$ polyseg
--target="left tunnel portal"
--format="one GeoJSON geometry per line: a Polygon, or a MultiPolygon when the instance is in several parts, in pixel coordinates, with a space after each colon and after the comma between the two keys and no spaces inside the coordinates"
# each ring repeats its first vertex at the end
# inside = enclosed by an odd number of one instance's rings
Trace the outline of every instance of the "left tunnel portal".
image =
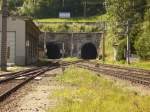
{"type": "Polygon", "coordinates": [[[55,43],[47,43],[46,45],[47,51],[47,55],[48,59],[60,59],[62,57],[61,50],[59,46],[60,45],[58,45],[55,43]]]}

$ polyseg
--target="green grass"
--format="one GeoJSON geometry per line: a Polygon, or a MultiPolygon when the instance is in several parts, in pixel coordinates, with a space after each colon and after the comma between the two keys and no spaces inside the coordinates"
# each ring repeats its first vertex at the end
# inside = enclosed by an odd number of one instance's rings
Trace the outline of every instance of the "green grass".
{"type": "Polygon", "coordinates": [[[130,65],[129,66],[133,67],[146,69],[150,70],[150,61],[146,60],[148,61],[145,61],[135,62],[130,65]]]}
{"type": "Polygon", "coordinates": [[[95,74],[87,70],[82,69],[74,67],[71,67],[65,71],[63,75],[57,77],[58,80],[63,84],[67,85],[61,90],[56,90],[50,98],[56,98],[58,103],[57,107],[53,109],[49,109],[48,112],[150,112],[150,96],[142,96],[135,92],[130,90],[124,89],[121,86],[117,86],[114,81],[109,81],[101,77],[96,76],[95,74]]]}
{"type": "MultiPolygon", "coordinates": [[[[110,64],[122,66],[127,67],[136,68],[143,69],[150,70],[150,61],[149,60],[145,61],[141,61],[140,59],[140,61],[132,62],[129,64],[126,63],[126,61],[112,61],[107,59],[105,63],[106,64],[110,64]]],[[[104,63],[101,61],[97,60],[95,61],[94,59],[94,62],[100,63],[104,63]]]]}
{"type": "Polygon", "coordinates": [[[33,20],[36,22],[95,22],[103,20],[103,21],[108,19],[105,18],[109,17],[107,15],[103,15],[101,16],[97,15],[97,16],[88,17],[86,18],[82,17],[78,18],[71,18],[67,19],[57,18],[53,18],[39,19],[33,20]]]}
{"type": "Polygon", "coordinates": [[[110,17],[106,14],[104,15],[99,15],[90,17],[86,17],[85,19],[85,17],[71,18],[66,19],[58,18],[51,18],[39,19],[35,19],[34,22],[42,22],[37,26],[39,27],[41,31],[54,32],[73,32],[71,31],[80,32],[98,32],[102,30],[103,29],[96,27],[98,26],[85,25],[78,23],[79,24],[75,23],[77,24],[72,23],[74,24],[65,25],[65,23],[63,24],[57,24],[52,22],[88,22],[86,23],[91,22],[99,22],[109,20],[106,18],[110,17]],[[52,24],[48,24],[49,21],[52,24]]]}
{"type": "Polygon", "coordinates": [[[80,59],[75,57],[67,57],[69,58],[64,58],[63,61],[72,62],[78,61],[82,59],[80,59]]]}

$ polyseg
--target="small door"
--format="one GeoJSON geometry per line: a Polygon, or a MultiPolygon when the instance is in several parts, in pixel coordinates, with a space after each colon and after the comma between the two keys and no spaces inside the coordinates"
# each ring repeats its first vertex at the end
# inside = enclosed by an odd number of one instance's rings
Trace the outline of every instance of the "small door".
{"type": "MultiPolygon", "coordinates": [[[[10,63],[15,63],[15,62],[16,50],[15,52],[16,46],[15,48],[16,44],[15,37],[15,32],[8,32],[7,35],[7,60],[8,58],[7,62],[10,63]]],[[[1,53],[1,31],[0,33],[0,55],[1,53]]],[[[1,60],[1,54],[0,56],[0,62],[1,60]]]]}

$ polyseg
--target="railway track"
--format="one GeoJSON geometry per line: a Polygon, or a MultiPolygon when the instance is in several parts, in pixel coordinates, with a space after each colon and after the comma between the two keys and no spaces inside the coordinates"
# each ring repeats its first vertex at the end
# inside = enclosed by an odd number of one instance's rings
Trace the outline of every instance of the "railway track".
{"type": "Polygon", "coordinates": [[[132,68],[122,67],[113,65],[101,64],[96,64],[92,62],[93,63],[86,61],[83,62],[75,64],[79,67],[93,71],[99,73],[103,74],[108,75],[122,79],[131,81],[132,82],[140,84],[147,86],[150,86],[150,70],[146,70],[133,68],[132,70],[132,68]]]}
{"type": "Polygon", "coordinates": [[[141,69],[137,68],[139,69],[135,68],[123,67],[118,65],[114,65],[106,64],[96,63],[87,61],[83,61],[91,64],[95,64],[93,65],[98,66],[109,67],[118,69],[127,70],[132,72],[135,71],[133,72],[138,72],[146,74],[150,74],[150,70],[141,69]]]}
{"type": "Polygon", "coordinates": [[[68,65],[79,63],[77,62],[62,62],[61,65],[59,61],[55,61],[57,62],[52,62],[48,65],[50,66],[40,67],[34,67],[36,68],[26,70],[13,73],[3,74],[5,75],[0,75],[0,102],[4,101],[6,98],[18,89],[27,83],[32,80],[36,77],[40,76],[41,75],[47,71],[49,71],[55,69],[59,67],[70,66],[68,65]]]}
{"type": "Polygon", "coordinates": [[[80,60],[78,61],[70,62],[64,61],[60,62],[61,64],[59,65],[66,67],[64,66],[74,65],[78,63],[80,63],[84,61],[85,60],[80,60]]]}
{"type": "Polygon", "coordinates": [[[10,74],[5,74],[7,75],[0,76],[0,102],[4,101],[7,97],[21,87],[28,82],[32,80],[36,77],[41,75],[47,71],[49,71],[57,68],[60,66],[53,66],[49,67],[39,67],[32,69],[19,72],[10,74]]]}
{"type": "Polygon", "coordinates": [[[38,67],[31,69],[14,73],[10,74],[1,75],[0,78],[0,102],[4,100],[12,93],[18,89],[31,80],[38,76],[43,74],[44,72],[55,69],[59,67],[63,67],[62,68],[66,67],[70,65],[75,65],[81,68],[87,69],[98,73],[99,74],[103,74],[108,75],[122,79],[131,81],[132,82],[141,84],[146,86],[150,86],[150,70],[136,69],[135,68],[119,67],[121,66],[103,64],[98,64],[91,62],[83,60],[79,60],[81,61],[71,62],[61,62],[61,64],[58,64],[59,62],[54,66],[47,67],[38,67]]]}

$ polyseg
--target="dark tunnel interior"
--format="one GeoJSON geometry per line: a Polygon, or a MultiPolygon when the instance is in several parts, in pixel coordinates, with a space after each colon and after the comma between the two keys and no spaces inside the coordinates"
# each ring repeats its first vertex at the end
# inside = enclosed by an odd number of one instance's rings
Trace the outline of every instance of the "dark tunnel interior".
{"type": "Polygon", "coordinates": [[[62,55],[60,51],[60,49],[58,45],[54,43],[47,43],[46,47],[47,49],[47,53],[48,59],[60,59],[62,55]]]}
{"type": "Polygon", "coordinates": [[[91,43],[88,43],[84,45],[81,50],[81,55],[82,59],[96,59],[97,57],[97,50],[95,46],[91,43]]]}

